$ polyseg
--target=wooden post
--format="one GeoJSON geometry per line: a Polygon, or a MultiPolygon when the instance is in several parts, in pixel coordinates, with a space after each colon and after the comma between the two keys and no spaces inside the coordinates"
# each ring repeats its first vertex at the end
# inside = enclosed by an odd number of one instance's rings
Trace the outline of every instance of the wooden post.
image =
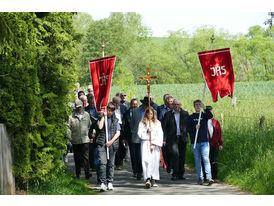
{"type": "Polygon", "coordinates": [[[6,127],[4,124],[0,124],[0,194],[6,195],[11,194],[15,194],[15,181],[14,179],[12,170],[13,170],[12,156],[11,147],[11,140],[7,133],[6,127]]]}

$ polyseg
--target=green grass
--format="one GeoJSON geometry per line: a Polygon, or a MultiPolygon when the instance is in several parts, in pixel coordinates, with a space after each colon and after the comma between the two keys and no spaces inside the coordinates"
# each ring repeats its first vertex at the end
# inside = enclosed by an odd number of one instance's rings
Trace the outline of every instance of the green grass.
{"type": "Polygon", "coordinates": [[[61,172],[57,173],[55,178],[54,178],[49,182],[37,183],[32,185],[29,190],[28,194],[33,195],[93,195],[97,194],[96,192],[92,191],[88,188],[89,183],[83,180],[78,179],[73,175],[65,168],[61,172]]]}

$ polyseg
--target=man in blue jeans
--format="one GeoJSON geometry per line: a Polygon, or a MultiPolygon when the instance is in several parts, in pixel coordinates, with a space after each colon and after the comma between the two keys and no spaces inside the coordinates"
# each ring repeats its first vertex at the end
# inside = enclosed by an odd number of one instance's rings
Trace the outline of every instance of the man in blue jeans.
{"type": "Polygon", "coordinates": [[[211,174],[211,170],[209,158],[209,153],[210,145],[209,147],[208,128],[208,120],[212,118],[213,116],[212,114],[205,106],[200,100],[196,100],[195,99],[194,104],[195,113],[189,116],[188,123],[188,131],[190,135],[191,141],[191,147],[193,151],[195,160],[195,165],[198,178],[198,184],[203,185],[203,181],[204,179],[202,170],[201,159],[202,157],[204,164],[206,176],[206,180],[208,183],[208,185],[210,185],[214,182],[212,179],[211,174]],[[199,129],[198,135],[197,138],[196,148],[194,150],[194,145],[196,130],[199,129]],[[201,113],[200,125],[198,125],[199,113],[201,108],[205,109],[203,110],[205,111],[201,113]]]}

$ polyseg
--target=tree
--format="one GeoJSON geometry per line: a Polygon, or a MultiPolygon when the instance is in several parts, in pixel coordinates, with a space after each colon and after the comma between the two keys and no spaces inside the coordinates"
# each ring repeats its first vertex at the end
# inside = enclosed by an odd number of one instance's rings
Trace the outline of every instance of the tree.
{"type": "MultiPolygon", "coordinates": [[[[116,67],[118,67],[123,57],[127,55],[128,51],[137,43],[143,41],[146,37],[148,33],[148,29],[141,25],[141,16],[135,13],[111,13],[110,17],[108,18],[92,22],[88,28],[86,35],[83,40],[83,44],[79,58],[81,59],[81,68],[79,80],[81,84],[90,84],[90,78],[88,70],[88,61],[92,59],[102,57],[102,51],[101,46],[104,41],[105,47],[105,56],[117,55],[116,67]]],[[[119,75],[114,69],[114,74],[113,78],[115,79],[119,75]]]]}
{"type": "Polygon", "coordinates": [[[53,177],[56,171],[62,168],[60,157],[65,152],[66,144],[65,136],[67,129],[65,123],[70,113],[70,109],[68,104],[73,98],[72,90],[75,79],[75,57],[77,52],[76,47],[75,32],[72,26],[72,13],[50,13],[43,17],[38,18],[35,13],[31,13],[27,12],[23,13],[9,12],[11,13],[0,13],[1,18],[6,24],[14,38],[4,42],[1,46],[0,61],[1,74],[7,74],[4,77],[0,76],[0,101],[1,109],[0,118],[6,125],[9,133],[13,138],[12,142],[14,150],[14,171],[17,187],[25,189],[29,183],[40,181],[46,181],[53,177]]]}

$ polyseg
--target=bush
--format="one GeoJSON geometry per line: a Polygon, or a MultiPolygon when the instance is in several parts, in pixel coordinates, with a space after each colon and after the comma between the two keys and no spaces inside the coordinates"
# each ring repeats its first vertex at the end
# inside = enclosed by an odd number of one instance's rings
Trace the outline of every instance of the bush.
{"type": "Polygon", "coordinates": [[[29,183],[40,181],[48,181],[55,176],[55,172],[61,170],[61,162],[60,157],[65,151],[66,146],[64,137],[67,129],[65,123],[70,113],[70,110],[67,103],[73,98],[72,92],[75,80],[75,58],[77,50],[75,48],[76,43],[74,39],[75,34],[72,24],[72,13],[50,13],[42,18],[38,18],[35,13],[0,13],[1,22],[5,22],[5,28],[12,38],[1,37],[2,42],[0,49],[0,66],[1,70],[0,83],[0,103],[1,107],[0,118],[7,126],[9,134],[13,137],[14,159],[14,172],[16,180],[17,188],[22,189],[26,188],[29,183]]]}

